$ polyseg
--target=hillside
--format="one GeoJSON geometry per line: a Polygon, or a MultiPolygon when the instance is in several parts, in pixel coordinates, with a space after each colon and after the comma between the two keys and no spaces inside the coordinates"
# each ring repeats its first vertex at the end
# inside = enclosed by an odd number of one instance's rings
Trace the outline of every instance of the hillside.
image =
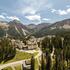
{"type": "Polygon", "coordinates": [[[27,27],[20,22],[21,21],[14,20],[12,21],[5,23],[7,22],[0,22],[0,36],[2,37],[7,35],[11,37],[18,38],[23,37],[29,34],[27,27]]]}
{"type": "Polygon", "coordinates": [[[48,35],[62,35],[66,33],[70,33],[70,19],[64,19],[66,20],[59,21],[55,23],[51,24],[52,23],[42,23],[37,25],[33,24],[25,25],[19,21],[15,20],[8,22],[0,21],[0,37],[6,36],[6,34],[10,37],[16,38],[20,38],[25,37],[31,35],[35,36],[36,37],[42,37],[48,35]]]}
{"type": "Polygon", "coordinates": [[[33,33],[37,32],[43,28],[50,26],[49,25],[49,23],[41,23],[37,25],[33,24],[30,24],[25,27],[27,27],[29,32],[31,32],[32,35],[33,33]]]}
{"type": "Polygon", "coordinates": [[[64,19],[66,20],[59,21],[50,25],[50,26],[42,28],[42,29],[38,31],[33,34],[35,37],[40,37],[48,35],[62,35],[66,33],[70,33],[70,19],[64,19]]]}

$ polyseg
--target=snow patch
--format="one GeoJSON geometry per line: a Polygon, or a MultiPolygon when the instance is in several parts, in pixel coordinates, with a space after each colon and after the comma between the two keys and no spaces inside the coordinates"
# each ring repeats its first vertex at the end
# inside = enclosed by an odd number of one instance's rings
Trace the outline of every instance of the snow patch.
{"type": "Polygon", "coordinates": [[[66,29],[70,29],[70,25],[66,24],[62,26],[64,27],[62,28],[66,29]]]}
{"type": "Polygon", "coordinates": [[[20,34],[20,33],[16,26],[15,27],[16,31],[20,34]]]}
{"type": "Polygon", "coordinates": [[[25,31],[22,27],[23,34],[26,36],[27,34],[26,33],[26,29],[25,31]]]}

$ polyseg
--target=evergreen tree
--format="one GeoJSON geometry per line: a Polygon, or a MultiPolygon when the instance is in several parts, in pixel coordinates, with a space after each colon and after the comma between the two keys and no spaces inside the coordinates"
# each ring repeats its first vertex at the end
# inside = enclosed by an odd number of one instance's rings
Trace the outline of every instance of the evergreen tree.
{"type": "Polygon", "coordinates": [[[0,55],[0,57],[1,55],[0,60],[5,62],[10,59],[14,57],[16,53],[16,51],[15,47],[11,44],[11,40],[7,38],[2,38],[0,42],[0,51],[1,49],[0,53],[1,51],[0,55]]]}
{"type": "Polygon", "coordinates": [[[43,54],[42,52],[41,61],[41,70],[44,70],[44,63],[43,54]]]}
{"type": "Polygon", "coordinates": [[[51,70],[51,59],[49,54],[47,59],[46,66],[46,70],[51,70]]]}
{"type": "Polygon", "coordinates": [[[35,70],[35,61],[34,56],[32,56],[31,61],[31,70],[35,70]]]}

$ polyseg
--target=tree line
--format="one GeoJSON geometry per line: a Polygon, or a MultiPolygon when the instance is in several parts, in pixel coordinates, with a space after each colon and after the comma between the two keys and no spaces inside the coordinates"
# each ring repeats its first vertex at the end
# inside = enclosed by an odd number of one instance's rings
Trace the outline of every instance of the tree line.
{"type": "MultiPolygon", "coordinates": [[[[42,45],[41,43],[42,47],[41,47],[43,52],[43,56],[45,53],[45,56],[44,56],[46,60],[46,62],[44,61],[42,65],[41,64],[42,68],[41,70],[69,70],[70,68],[70,36],[60,37],[61,36],[56,36],[54,37],[49,38],[51,37],[45,37],[42,41],[42,45]],[[53,56],[51,58],[51,55],[53,53],[53,56]],[[54,50],[54,54],[53,52],[53,48],[54,50]],[[53,62],[52,60],[53,58],[53,62]]],[[[44,60],[43,58],[42,60],[44,60]]]]}
{"type": "MultiPolygon", "coordinates": [[[[40,67],[39,65],[39,70],[70,70],[70,36],[60,37],[62,36],[57,36],[53,37],[46,37],[42,40],[41,45],[42,54],[41,57],[41,63],[40,61],[41,65],[40,67]],[[52,54],[53,52],[53,56],[52,54]]],[[[33,57],[32,56],[31,63],[31,69],[29,70],[35,70],[35,61],[33,57]]]]}
{"type": "Polygon", "coordinates": [[[11,40],[8,38],[7,38],[3,37],[5,38],[0,38],[0,64],[2,61],[5,62],[11,59],[15,56],[16,52],[16,48],[12,45],[11,40]]]}

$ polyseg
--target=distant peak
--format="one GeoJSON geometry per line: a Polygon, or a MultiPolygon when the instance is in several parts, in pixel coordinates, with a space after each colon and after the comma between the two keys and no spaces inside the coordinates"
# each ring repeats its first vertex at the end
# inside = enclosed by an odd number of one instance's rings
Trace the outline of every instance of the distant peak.
{"type": "Polygon", "coordinates": [[[11,22],[22,23],[18,20],[14,20],[11,22]]]}
{"type": "Polygon", "coordinates": [[[27,26],[36,25],[34,24],[30,24],[27,26]]]}
{"type": "Polygon", "coordinates": [[[9,22],[10,23],[16,24],[20,24],[22,23],[18,20],[14,20],[9,22]]]}

